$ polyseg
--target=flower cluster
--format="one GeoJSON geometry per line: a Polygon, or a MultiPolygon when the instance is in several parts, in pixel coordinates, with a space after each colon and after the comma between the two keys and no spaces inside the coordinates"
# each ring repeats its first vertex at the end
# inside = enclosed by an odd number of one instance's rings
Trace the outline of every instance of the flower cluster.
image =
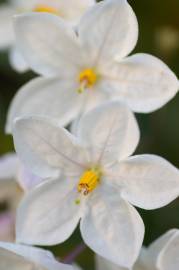
{"type": "MultiPolygon", "coordinates": [[[[128,56],[135,47],[138,37],[138,25],[136,17],[131,7],[126,0],[104,0],[98,3],[91,0],[34,0],[28,1],[16,0],[1,10],[9,26],[12,27],[6,12],[11,16],[15,14],[13,25],[14,29],[9,30],[9,35],[2,43],[11,47],[10,57],[13,64],[20,71],[30,68],[39,75],[20,89],[15,96],[8,111],[6,131],[13,135],[15,149],[17,154],[6,156],[0,163],[0,174],[4,182],[16,180],[21,189],[17,193],[15,181],[13,192],[21,201],[17,208],[16,223],[16,238],[13,234],[10,240],[17,243],[0,242],[0,266],[1,270],[13,269],[55,270],[76,268],[57,261],[50,252],[30,246],[35,245],[50,246],[62,243],[70,237],[78,225],[84,242],[96,253],[96,270],[120,269],[149,270],[179,270],[179,233],[177,229],[168,232],[148,248],[141,249],[145,231],[144,223],[135,207],[150,210],[159,208],[168,204],[179,196],[179,171],[169,162],[160,156],[149,154],[134,155],[139,142],[140,133],[134,112],[147,113],[152,112],[162,107],[175,96],[179,88],[179,81],[170,68],[157,58],[148,54],[140,53],[128,56]],[[65,128],[70,124],[69,129],[65,128]]],[[[5,214],[13,216],[10,226],[14,229],[14,210],[8,208],[5,214]]]]}

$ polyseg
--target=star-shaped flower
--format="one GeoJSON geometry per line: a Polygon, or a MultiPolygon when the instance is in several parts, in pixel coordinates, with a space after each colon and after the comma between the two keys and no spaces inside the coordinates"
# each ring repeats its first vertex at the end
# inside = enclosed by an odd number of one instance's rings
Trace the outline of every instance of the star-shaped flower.
{"type": "Polygon", "coordinates": [[[134,151],[139,141],[139,131],[137,123],[131,111],[126,107],[118,102],[110,102],[94,109],[81,118],[77,130],[77,137],[73,136],[56,122],[48,118],[38,117],[29,117],[21,118],[15,122],[13,133],[16,150],[23,162],[35,173],[48,180],[28,193],[20,206],[17,216],[17,235],[18,241],[31,244],[53,245],[65,241],[72,233],[80,220],[80,228],[82,236],[87,245],[97,253],[122,266],[129,267],[135,262],[142,244],[144,231],[144,225],[138,213],[131,204],[146,209],[154,209],[166,205],[179,195],[179,174],[177,169],[160,157],[152,155],[144,155],[129,157],[134,151]]]}
{"type": "Polygon", "coordinates": [[[54,14],[63,18],[71,23],[76,24],[79,20],[84,11],[96,2],[93,0],[32,0],[28,1],[22,0],[9,0],[7,4],[0,5],[0,49],[11,47],[10,56],[10,61],[12,65],[17,71],[21,72],[25,71],[29,68],[26,62],[19,51],[18,46],[16,45],[13,28],[12,21],[12,16],[16,14],[28,12],[44,12],[54,14]]]}
{"type": "MultiPolygon", "coordinates": [[[[172,229],[166,233],[158,239],[147,248],[142,248],[141,254],[140,255],[136,263],[132,269],[135,270],[178,270],[179,268],[179,230],[175,229],[172,229]]],[[[117,265],[113,264],[110,262],[101,257],[97,256],[96,259],[96,270],[127,270],[126,268],[122,268],[117,265]]]]}
{"type": "Polygon", "coordinates": [[[0,242],[0,269],[3,270],[57,270],[73,270],[73,266],[63,264],[57,261],[52,254],[52,253],[46,250],[41,249],[23,245],[14,244],[10,243],[0,242]]]}
{"type": "Polygon", "coordinates": [[[138,24],[134,13],[126,0],[105,0],[95,5],[83,16],[79,24],[74,30],[60,18],[47,14],[31,14],[18,16],[15,21],[15,28],[18,45],[31,68],[42,76],[33,80],[22,88],[15,97],[11,105],[8,118],[7,129],[10,132],[12,120],[17,116],[30,114],[43,115],[55,117],[60,121],[61,125],[66,125],[80,114],[110,99],[121,100],[128,104],[133,111],[140,112],[151,112],[161,107],[171,99],[177,93],[179,86],[178,80],[172,71],[161,61],[155,57],[147,54],[136,54],[132,56],[126,57],[136,45],[138,34],[138,24]]]}

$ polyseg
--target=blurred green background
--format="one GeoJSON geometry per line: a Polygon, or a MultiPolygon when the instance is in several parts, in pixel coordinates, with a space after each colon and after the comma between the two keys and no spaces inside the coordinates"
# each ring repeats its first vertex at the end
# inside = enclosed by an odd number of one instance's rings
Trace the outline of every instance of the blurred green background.
{"type": "MultiPolygon", "coordinates": [[[[179,18],[178,14],[179,8],[179,0],[152,0],[148,1],[138,0],[130,0],[129,2],[137,15],[140,30],[139,41],[137,46],[134,52],[143,52],[152,54],[160,58],[172,68],[175,73],[179,76],[179,18]]],[[[151,153],[161,155],[179,168],[179,94],[174,99],[161,109],[149,115],[137,115],[141,131],[141,141],[136,153],[151,153]]],[[[12,137],[4,135],[4,127],[8,106],[11,100],[18,88],[34,76],[31,72],[24,74],[19,74],[12,70],[8,62],[8,55],[6,51],[0,52],[0,155],[13,150],[12,137]]],[[[146,228],[145,243],[146,245],[169,229],[174,227],[179,228],[179,199],[166,207],[153,211],[147,211],[139,210],[144,220],[146,228]]],[[[81,240],[78,229],[73,236],[67,242],[52,249],[57,256],[63,257],[78,244],[81,240]]],[[[87,249],[76,259],[84,269],[93,269],[93,252],[87,249]]]]}

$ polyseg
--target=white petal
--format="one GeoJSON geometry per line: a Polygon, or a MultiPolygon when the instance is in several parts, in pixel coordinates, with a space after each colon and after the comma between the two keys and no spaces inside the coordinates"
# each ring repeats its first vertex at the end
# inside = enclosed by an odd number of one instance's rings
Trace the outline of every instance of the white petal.
{"type": "MultiPolygon", "coordinates": [[[[66,20],[73,21],[71,22],[75,22],[79,21],[80,18],[87,9],[96,3],[96,1],[94,0],[60,0],[56,0],[56,5],[59,9],[59,12],[62,17],[66,20]]],[[[48,2],[49,4],[49,0],[45,0],[48,2]]]]}
{"type": "Polygon", "coordinates": [[[81,101],[80,111],[78,117],[71,123],[70,128],[71,133],[76,135],[77,134],[78,126],[80,120],[83,115],[84,114],[89,111],[108,101],[109,101],[110,97],[109,94],[104,91],[104,87],[103,89],[98,88],[96,89],[92,89],[95,91],[87,91],[84,93],[83,94],[84,97],[82,103],[81,101]]]}
{"type": "Polygon", "coordinates": [[[136,112],[145,112],[143,113],[151,112],[158,109],[164,105],[175,96],[179,89],[179,81],[175,75],[162,61],[155,57],[147,54],[137,54],[127,58],[121,62],[117,63],[117,62],[113,65],[108,67],[106,71],[103,71],[103,77],[107,79],[103,81],[104,84],[109,83],[111,88],[111,95],[115,98],[123,101],[128,104],[131,109],[136,112]]]}
{"type": "Polygon", "coordinates": [[[137,156],[134,156],[119,164],[117,173],[110,178],[116,179],[116,183],[122,186],[122,191],[123,197],[133,204],[144,209],[155,209],[166,205],[178,197],[179,193],[179,171],[167,161],[159,156],[151,155],[141,155],[137,156]]]}
{"type": "Polygon", "coordinates": [[[16,178],[18,174],[18,170],[20,165],[20,162],[16,154],[14,153],[10,153],[5,155],[0,158],[0,181],[5,181],[6,179],[9,180],[16,179],[16,178]]]}
{"type": "Polygon", "coordinates": [[[81,230],[82,236],[86,244],[99,255],[102,256],[116,264],[122,267],[131,267],[135,261],[139,253],[142,244],[144,232],[144,226],[142,221],[139,215],[135,209],[129,204],[120,198],[120,196],[116,189],[112,190],[108,187],[107,191],[103,191],[103,189],[99,189],[98,188],[99,192],[95,191],[95,194],[92,200],[86,215],[82,218],[81,223],[81,230]]]}
{"type": "Polygon", "coordinates": [[[21,270],[27,270],[31,269],[36,270],[41,270],[45,269],[50,270],[70,270],[74,269],[69,265],[65,265],[56,261],[51,252],[38,248],[21,245],[15,244],[10,243],[0,242],[0,250],[1,266],[1,270],[6,270],[10,269],[17,270],[23,269],[21,270]]]}
{"type": "Polygon", "coordinates": [[[132,9],[129,5],[126,0],[107,0],[101,2],[97,4],[86,13],[81,20],[78,29],[79,37],[81,41],[83,47],[89,59],[91,59],[91,63],[95,66],[98,65],[103,65],[104,60],[111,60],[117,55],[121,58],[129,54],[136,44],[138,36],[138,26],[136,17],[132,9]]]}
{"type": "Polygon", "coordinates": [[[148,267],[148,263],[147,265],[146,259],[148,256],[148,251],[146,247],[145,249],[144,245],[141,249],[139,256],[137,260],[132,269],[135,270],[149,270],[148,267]]]}
{"type": "Polygon", "coordinates": [[[81,207],[75,203],[76,198],[77,194],[76,189],[76,182],[79,178],[73,178],[65,177],[60,179],[47,181],[43,184],[34,189],[27,194],[21,204],[18,211],[17,216],[17,224],[16,228],[17,241],[28,244],[47,245],[54,245],[62,242],[66,240],[72,234],[80,219],[80,215],[81,207]]]}
{"type": "Polygon", "coordinates": [[[157,262],[157,266],[159,269],[166,270],[170,269],[171,270],[178,270],[179,268],[179,255],[178,257],[179,251],[179,230],[172,230],[168,232],[167,235],[170,235],[170,238],[163,249],[162,249],[157,262]]]}
{"type": "Polygon", "coordinates": [[[70,78],[76,74],[79,68],[83,62],[82,61],[81,51],[77,41],[77,37],[73,29],[66,23],[62,20],[56,16],[46,13],[28,13],[30,14],[21,15],[17,16],[15,20],[15,28],[17,40],[17,45],[21,50],[22,53],[25,60],[32,69],[38,73],[47,76],[53,76],[58,75],[63,77],[70,78]]]}
{"type": "Polygon", "coordinates": [[[12,130],[13,120],[17,117],[24,115],[31,115],[33,114],[43,116],[47,116],[58,119],[60,125],[67,125],[71,121],[77,116],[79,112],[85,96],[77,94],[78,85],[74,82],[65,80],[59,80],[58,78],[48,79],[43,78],[39,77],[39,78],[34,79],[21,88],[14,98],[10,106],[7,119],[6,130],[9,134],[12,130]]]}
{"type": "Polygon", "coordinates": [[[78,175],[86,168],[85,161],[85,150],[79,144],[75,138],[66,130],[60,127],[58,123],[49,118],[37,117],[29,117],[19,118],[15,123],[13,133],[15,148],[19,156],[24,163],[26,167],[32,170],[33,172],[41,177],[45,178],[58,175],[59,171],[62,170],[65,174],[70,175],[78,175]]]}
{"type": "Polygon", "coordinates": [[[110,261],[109,261],[104,258],[100,256],[96,255],[95,259],[96,269],[97,270],[128,270],[125,268],[121,267],[118,265],[114,264],[110,261]]]}
{"type": "Polygon", "coordinates": [[[104,164],[113,163],[120,159],[126,158],[133,153],[138,143],[139,139],[139,131],[137,123],[133,114],[127,107],[123,105],[119,102],[111,102],[103,105],[89,112],[81,118],[78,127],[77,134],[82,142],[83,141],[91,151],[92,148],[92,158],[94,163],[94,155],[96,160],[96,161],[104,164]]]}
{"type": "Polygon", "coordinates": [[[0,49],[3,49],[8,47],[12,45],[13,45],[14,41],[14,36],[12,24],[12,16],[14,15],[15,11],[12,6],[5,4],[1,4],[0,7],[0,49]]]}
{"type": "MultiPolygon", "coordinates": [[[[141,258],[146,266],[147,267],[152,269],[158,267],[162,270],[166,268],[161,267],[162,262],[163,258],[163,255],[165,255],[167,259],[168,255],[168,247],[173,244],[178,237],[178,231],[177,229],[173,229],[171,230],[170,230],[160,237],[151,244],[149,246],[142,255],[141,258]]],[[[169,267],[168,269],[173,269],[169,267]]],[[[176,247],[177,249],[177,244],[176,247]]]]}
{"type": "Polygon", "coordinates": [[[19,171],[17,180],[19,184],[24,191],[28,191],[38,185],[44,181],[45,180],[32,173],[24,167],[22,163],[19,170],[19,171]]]}
{"type": "Polygon", "coordinates": [[[29,68],[22,55],[16,47],[13,47],[10,51],[9,58],[11,66],[18,72],[22,73],[27,71],[29,68]]]}
{"type": "Polygon", "coordinates": [[[38,270],[38,269],[34,264],[29,262],[22,257],[19,256],[10,251],[7,250],[3,248],[0,248],[0,256],[1,266],[1,270],[13,269],[14,270],[28,270],[33,267],[34,267],[34,270],[38,270]]]}

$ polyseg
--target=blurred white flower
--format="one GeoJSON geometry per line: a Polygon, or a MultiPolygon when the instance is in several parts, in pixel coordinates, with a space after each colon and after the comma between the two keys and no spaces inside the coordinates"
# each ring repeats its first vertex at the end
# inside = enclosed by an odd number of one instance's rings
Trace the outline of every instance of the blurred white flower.
{"type": "Polygon", "coordinates": [[[13,27],[12,23],[12,19],[13,15],[21,13],[30,12],[45,12],[57,15],[68,21],[73,23],[77,23],[80,17],[84,12],[88,8],[96,2],[93,0],[29,0],[31,1],[23,0],[9,0],[7,4],[0,5],[0,50],[8,47],[11,49],[10,54],[10,61],[12,65],[17,71],[22,72],[26,71],[29,67],[19,51],[18,46],[16,45],[13,27]]]}
{"type": "MultiPolygon", "coordinates": [[[[175,229],[172,229],[166,233],[158,239],[147,248],[142,248],[141,253],[136,263],[133,268],[133,270],[178,270],[179,268],[179,230],[175,229]]],[[[122,268],[117,265],[114,264],[99,256],[96,256],[96,270],[127,270],[126,268],[122,268]]]]}
{"type": "MultiPolygon", "coordinates": [[[[15,213],[10,212],[9,209],[7,210],[5,212],[3,208],[3,213],[1,209],[0,216],[0,241],[12,241],[12,243],[15,239],[15,213]]],[[[2,204],[0,201],[0,205],[2,206],[2,204]]]]}
{"type": "Polygon", "coordinates": [[[179,175],[178,170],[165,160],[155,155],[142,155],[129,157],[135,150],[139,140],[139,129],[133,114],[128,108],[118,102],[109,102],[89,112],[81,118],[77,130],[77,138],[52,120],[44,117],[27,117],[16,120],[13,133],[16,150],[23,162],[35,173],[43,178],[50,178],[46,182],[28,193],[20,206],[17,217],[17,237],[18,241],[31,244],[53,245],[65,241],[72,233],[79,222],[82,236],[86,244],[98,254],[122,266],[131,267],[138,255],[143,240],[144,226],[139,214],[131,204],[146,209],[154,209],[164,206],[176,198],[179,193],[179,175]]]}
{"type": "Polygon", "coordinates": [[[8,116],[7,131],[11,131],[11,125],[14,117],[21,115],[33,114],[50,116],[58,119],[62,125],[66,125],[77,117],[77,116],[109,99],[121,100],[128,104],[131,109],[137,112],[151,112],[161,107],[171,99],[177,93],[179,86],[178,80],[172,71],[161,61],[155,57],[147,54],[136,54],[126,58],[127,56],[135,46],[138,38],[138,27],[137,20],[133,11],[126,0],[105,0],[95,5],[84,15],[75,30],[73,29],[59,17],[48,14],[28,14],[17,16],[15,22],[15,27],[18,45],[22,52],[27,62],[32,69],[43,76],[35,79],[20,89],[12,102],[8,116]]]}
{"type": "Polygon", "coordinates": [[[19,160],[15,154],[8,154],[0,158],[0,214],[0,240],[3,241],[14,241],[15,235],[15,212],[20,199],[22,194],[22,191],[18,185],[17,178],[18,180],[18,168],[20,164],[19,160]]]}
{"type": "Polygon", "coordinates": [[[30,173],[20,162],[16,154],[11,153],[7,154],[0,158],[0,241],[14,241],[15,235],[15,214],[17,206],[23,194],[23,192],[28,190],[32,188],[41,182],[40,178],[30,173]]]}
{"type": "Polygon", "coordinates": [[[179,31],[173,27],[169,25],[164,25],[166,26],[162,26],[156,29],[155,38],[155,43],[156,47],[160,53],[161,54],[163,54],[166,58],[166,56],[170,56],[174,54],[178,51],[179,47],[179,31]]]}
{"type": "Polygon", "coordinates": [[[38,248],[28,246],[2,242],[0,242],[0,269],[3,270],[57,270],[73,270],[73,266],[63,264],[57,261],[54,257],[51,252],[38,248]]]}

